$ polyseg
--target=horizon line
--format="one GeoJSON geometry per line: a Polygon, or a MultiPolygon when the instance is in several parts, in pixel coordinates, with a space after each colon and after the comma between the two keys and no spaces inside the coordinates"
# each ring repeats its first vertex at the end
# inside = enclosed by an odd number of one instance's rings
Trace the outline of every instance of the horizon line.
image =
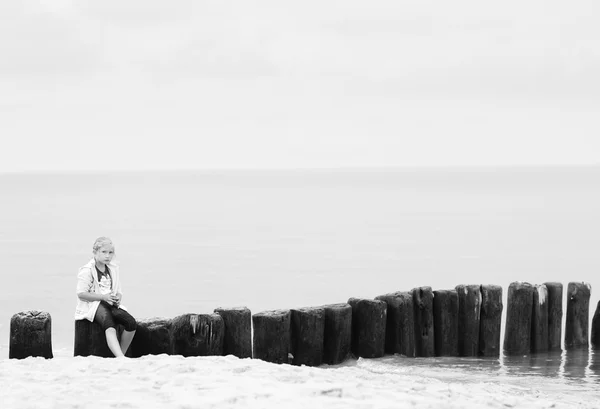
{"type": "Polygon", "coordinates": [[[43,175],[106,174],[173,173],[202,172],[210,173],[215,172],[323,172],[327,171],[331,172],[376,171],[398,171],[421,170],[446,170],[450,171],[471,170],[505,170],[568,169],[600,168],[600,162],[585,164],[491,164],[461,165],[453,164],[434,165],[428,164],[424,165],[364,166],[342,166],[320,167],[240,167],[172,168],[150,168],[128,169],[43,169],[21,170],[0,170],[0,175],[4,176],[31,175],[43,175]]]}

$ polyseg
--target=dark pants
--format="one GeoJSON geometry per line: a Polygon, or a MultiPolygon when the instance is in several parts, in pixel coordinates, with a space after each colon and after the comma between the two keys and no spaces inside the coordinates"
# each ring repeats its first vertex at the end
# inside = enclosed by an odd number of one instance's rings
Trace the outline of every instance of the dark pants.
{"type": "Polygon", "coordinates": [[[100,325],[104,331],[109,328],[116,328],[116,324],[123,324],[125,331],[134,331],[137,326],[136,320],[125,310],[112,306],[102,300],[95,314],[94,321],[100,325]]]}

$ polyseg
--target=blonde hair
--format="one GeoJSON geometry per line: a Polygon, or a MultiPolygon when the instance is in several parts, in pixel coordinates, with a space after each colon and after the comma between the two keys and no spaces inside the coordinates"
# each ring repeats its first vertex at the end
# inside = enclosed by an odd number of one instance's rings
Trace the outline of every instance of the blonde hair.
{"type": "Polygon", "coordinates": [[[101,248],[105,245],[109,245],[114,247],[114,245],[111,239],[107,237],[98,237],[94,243],[93,248],[93,252],[95,253],[101,248]]]}

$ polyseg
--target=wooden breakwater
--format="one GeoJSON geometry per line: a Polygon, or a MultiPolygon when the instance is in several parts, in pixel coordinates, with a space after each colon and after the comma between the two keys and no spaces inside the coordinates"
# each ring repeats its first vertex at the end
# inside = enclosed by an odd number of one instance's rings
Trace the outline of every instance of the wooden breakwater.
{"type": "MultiPolygon", "coordinates": [[[[510,283],[507,295],[507,312],[504,339],[501,344],[502,287],[494,285],[458,285],[455,289],[434,291],[429,287],[419,287],[408,291],[385,294],[371,299],[351,298],[345,303],[295,309],[264,311],[254,314],[247,308],[218,308],[211,314],[185,314],[172,318],[155,318],[139,320],[137,332],[127,353],[130,358],[152,354],[166,354],[188,356],[233,355],[243,358],[253,358],[275,363],[315,366],[323,364],[338,364],[350,357],[376,358],[388,354],[399,354],[409,357],[453,356],[484,357],[500,357],[502,344],[505,356],[520,355],[561,349],[561,322],[563,315],[562,284],[553,282],[537,285],[521,282],[510,283]]],[[[589,332],[589,303],[591,288],[590,284],[571,282],[567,288],[566,322],[564,341],[565,349],[587,348],[590,335],[592,348],[600,350],[600,302],[589,332]]],[[[29,311],[16,314],[11,318],[9,358],[24,358],[30,356],[52,357],[51,334],[51,317],[47,312],[29,311]]],[[[98,325],[83,320],[75,322],[74,356],[112,356],[106,344],[105,336],[98,325]]],[[[117,328],[118,335],[123,329],[117,328]]]]}

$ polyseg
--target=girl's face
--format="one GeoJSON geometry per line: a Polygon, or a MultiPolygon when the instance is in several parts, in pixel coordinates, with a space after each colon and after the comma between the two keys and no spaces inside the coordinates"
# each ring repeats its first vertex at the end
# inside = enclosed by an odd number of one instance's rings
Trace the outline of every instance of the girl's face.
{"type": "Polygon", "coordinates": [[[102,263],[102,264],[106,264],[110,263],[114,255],[114,246],[113,246],[109,244],[106,244],[94,252],[94,257],[96,261],[102,263]]]}

